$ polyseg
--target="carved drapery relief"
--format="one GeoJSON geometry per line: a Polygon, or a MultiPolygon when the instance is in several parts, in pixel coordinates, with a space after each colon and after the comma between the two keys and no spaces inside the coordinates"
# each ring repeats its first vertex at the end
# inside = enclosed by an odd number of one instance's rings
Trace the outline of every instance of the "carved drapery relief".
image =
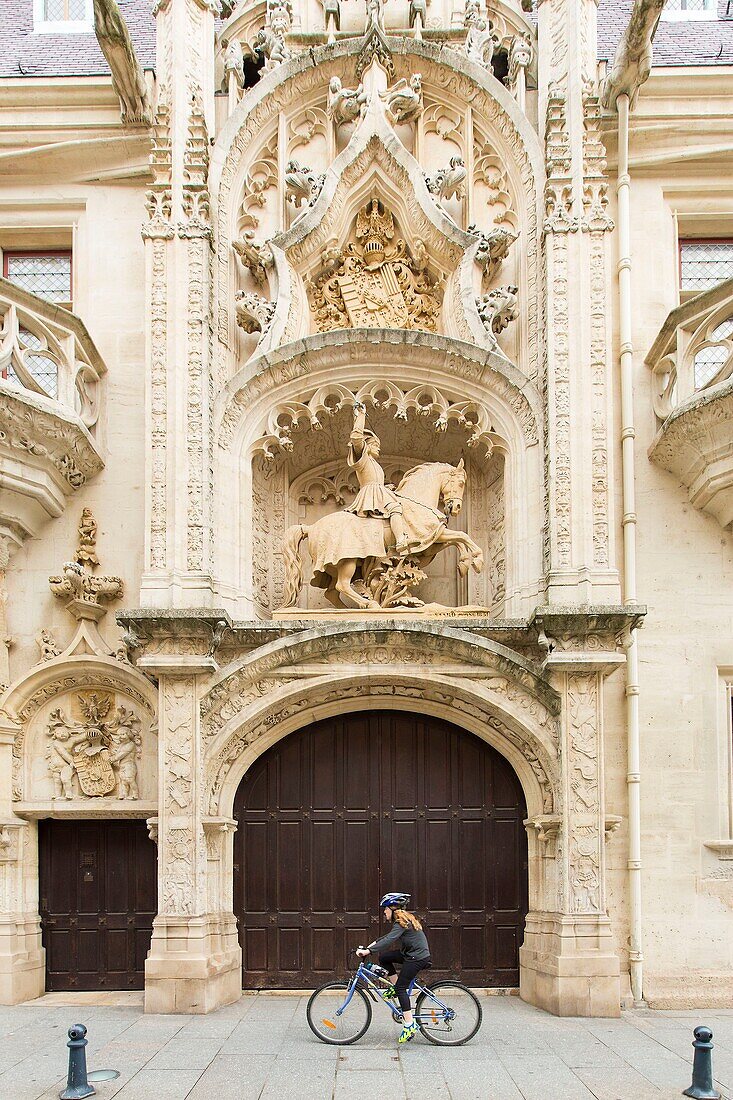
{"type": "Polygon", "coordinates": [[[53,781],[55,799],[68,799],[76,797],[116,797],[123,800],[139,798],[138,775],[138,761],[141,755],[140,747],[142,743],[140,718],[130,709],[120,705],[114,710],[113,698],[107,694],[91,692],[77,695],[74,701],[76,714],[70,716],[60,707],[51,712],[46,729],[49,742],[47,750],[48,769],[53,781]]]}

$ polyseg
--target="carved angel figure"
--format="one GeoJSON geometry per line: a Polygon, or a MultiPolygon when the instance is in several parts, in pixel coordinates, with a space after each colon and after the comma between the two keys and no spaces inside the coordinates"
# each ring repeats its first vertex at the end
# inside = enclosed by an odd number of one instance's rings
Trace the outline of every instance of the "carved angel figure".
{"type": "Polygon", "coordinates": [[[518,286],[507,286],[494,289],[487,294],[477,299],[477,306],[480,318],[487,332],[493,336],[500,334],[518,315],[518,286]]]}
{"type": "Polygon", "coordinates": [[[121,705],[108,726],[110,738],[110,760],[117,773],[117,791],[119,799],[139,799],[137,760],[141,754],[140,719],[136,717],[132,711],[121,705]]]}
{"type": "Polygon", "coordinates": [[[422,94],[421,74],[417,73],[412,75],[409,82],[404,78],[398,81],[382,95],[393,121],[400,123],[413,121],[421,113],[423,105],[422,94]]]}
{"type": "Polygon", "coordinates": [[[463,197],[467,175],[467,170],[463,159],[460,155],[451,158],[448,166],[439,170],[434,176],[426,178],[428,190],[442,199],[459,198],[463,197]]]}
{"type": "Polygon", "coordinates": [[[492,23],[473,13],[467,19],[468,32],[465,43],[465,53],[469,59],[487,68],[491,66],[495,44],[493,34],[493,27],[492,23]]]}
{"type": "Polygon", "coordinates": [[[152,113],[142,70],[135,54],[129,31],[115,0],[93,0],[95,34],[112,73],[113,88],[120,101],[122,122],[131,125],[151,125],[152,113]]]}
{"type": "Polygon", "coordinates": [[[355,121],[363,111],[367,102],[367,95],[361,83],[356,89],[343,88],[340,78],[336,75],[330,79],[329,88],[328,111],[337,125],[347,124],[355,121]]]}

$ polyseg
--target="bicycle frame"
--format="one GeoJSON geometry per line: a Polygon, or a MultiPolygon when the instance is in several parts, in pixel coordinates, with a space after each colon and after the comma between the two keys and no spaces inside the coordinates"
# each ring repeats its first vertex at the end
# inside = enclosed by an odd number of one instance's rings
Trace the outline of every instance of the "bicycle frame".
{"type": "MultiPolygon", "coordinates": [[[[363,981],[381,1003],[390,1009],[393,1015],[401,1018],[402,1012],[399,1006],[391,1000],[385,999],[383,993],[372,972],[360,964],[350,982],[345,1001],[336,1011],[335,1015],[339,1016],[343,1014],[350,1002],[359,981],[363,981]]],[[[435,1005],[439,1007],[445,1020],[449,1021],[454,1018],[455,1012],[440,1001],[430,988],[422,985],[415,978],[410,984],[408,991],[408,996],[412,996],[414,990],[425,994],[435,1005]]],[[[415,1013],[414,1018],[416,1023],[422,1020],[428,1021],[434,1018],[434,1009],[430,1015],[415,1013]]]]}

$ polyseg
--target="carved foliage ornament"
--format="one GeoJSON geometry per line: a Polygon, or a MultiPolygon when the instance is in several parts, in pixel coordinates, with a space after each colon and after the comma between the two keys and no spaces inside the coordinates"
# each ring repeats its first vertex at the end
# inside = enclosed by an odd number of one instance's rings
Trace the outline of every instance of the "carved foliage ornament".
{"type": "Polygon", "coordinates": [[[417,241],[411,252],[401,238],[391,247],[396,231],[393,215],[374,195],[355,219],[356,243],[349,244],[342,250],[330,248],[324,252],[321,269],[307,280],[307,289],[317,331],[363,327],[436,330],[443,296],[442,280],[429,272],[423,242],[417,241]]]}

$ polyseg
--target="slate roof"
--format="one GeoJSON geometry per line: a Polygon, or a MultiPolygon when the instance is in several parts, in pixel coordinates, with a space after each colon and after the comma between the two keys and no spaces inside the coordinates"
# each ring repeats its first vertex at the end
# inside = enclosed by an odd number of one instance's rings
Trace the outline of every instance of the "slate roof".
{"type": "MultiPolygon", "coordinates": [[[[33,34],[33,0],[0,0],[0,77],[107,75],[109,69],[93,34],[33,34]]],[[[718,0],[718,20],[678,21],[661,21],[654,44],[654,65],[698,65],[733,64],[733,0],[718,0]]],[[[137,55],[143,68],[155,69],[155,23],[152,13],[154,0],[118,0],[131,34],[137,55]]],[[[633,0],[600,0],[598,15],[598,57],[604,60],[613,59],[620,36],[628,22],[633,0]]]]}
{"type": "MultiPolygon", "coordinates": [[[[733,0],[718,0],[718,20],[661,20],[654,40],[653,61],[654,66],[667,66],[733,64],[733,0]]],[[[598,14],[598,58],[604,60],[613,59],[619,39],[628,23],[634,0],[600,0],[598,14]]]]}
{"type": "MultiPolygon", "coordinates": [[[[93,33],[33,34],[33,0],[0,0],[0,77],[31,77],[108,75],[110,71],[93,33]]],[[[144,69],[155,69],[155,21],[152,15],[154,0],[118,0],[120,8],[129,28],[138,59],[144,69]]]]}

